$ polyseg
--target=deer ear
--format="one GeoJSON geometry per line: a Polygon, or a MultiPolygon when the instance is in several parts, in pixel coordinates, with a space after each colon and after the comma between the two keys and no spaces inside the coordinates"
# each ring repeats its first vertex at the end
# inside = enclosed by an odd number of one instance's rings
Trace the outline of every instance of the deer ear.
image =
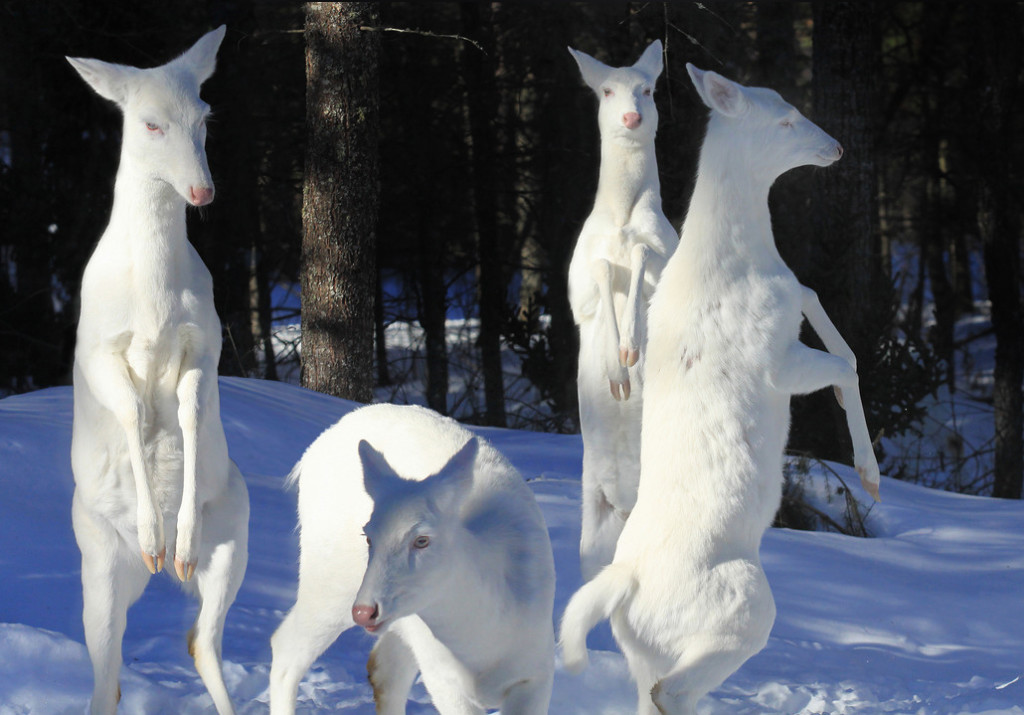
{"type": "Polygon", "coordinates": [[[602,82],[611,71],[610,67],[583,52],[570,47],[568,50],[578,64],[584,83],[594,90],[598,91],[602,82]]]}
{"type": "Polygon", "coordinates": [[[633,66],[634,69],[649,77],[652,81],[657,79],[660,75],[663,69],[663,65],[662,44],[660,40],[656,40],[649,45],[641,56],[633,66]]]}
{"type": "Polygon", "coordinates": [[[226,25],[221,26],[203,36],[188,50],[175,61],[187,66],[195,77],[200,87],[213,73],[216,66],[216,55],[226,33],[226,25]]]}
{"type": "Polygon", "coordinates": [[[742,86],[712,71],[702,71],[688,63],[687,68],[694,85],[703,102],[711,109],[719,112],[726,116],[734,117],[743,113],[747,107],[747,102],[742,86]]]}
{"type": "Polygon", "coordinates": [[[430,489],[430,500],[435,510],[441,514],[457,511],[472,488],[476,462],[479,450],[479,440],[474,437],[469,440],[449,461],[438,473],[429,479],[430,489]]]}
{"type": "Polygon", "coordinates": [[[365,440],[360,440],[358,447],[358,453],[362,468],[364,489],[374,502],[377,502],[394,492],[399,485],[403,481],[387,461],[383,454],[374,448],[365,440]]]}
{"type": "Polygon", "coordinates": [[[133,67],[105,62],[95,59],[66,57],[67,60],[86,82],[101,96],[115,103],[123,108],[127,102],[131,82],[139,70],[133,67]]]}

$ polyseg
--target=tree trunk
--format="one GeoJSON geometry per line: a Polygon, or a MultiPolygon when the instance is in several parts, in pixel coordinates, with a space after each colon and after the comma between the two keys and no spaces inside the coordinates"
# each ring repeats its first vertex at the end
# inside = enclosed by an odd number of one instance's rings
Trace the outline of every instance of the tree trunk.
{"type": "Polygon", "coordinates": [[[376,228],[378,196],[378,77],[379,33],[359,31],[362,25],[377,25],[377,3],[306,3],[306,165],[303,198],[302,293],[302,385],[307,388],[360,402],[368,402],[372,399],[376,228]]]}
{"type": "MultiPolygon", "coordinates": [[[[849,341],[860,341],[861,325],[876,318],[869,313],[880,273],[877,192],[877,170],[874,158],[875,123],[881,46],[876,3],[872,0],[855,2],[825,0],[814,3],[813,70],[813,119],[844,146],[843,159],[831,169],[814,173],[815,186],[814,219],[818,243],[823,246],[836,303],[832,310],[833,319],[849,341]]],[[[851,344],[858,354],[864,354],[871,347],[861,345],[861,351],[851,344]]]]}
{"type": "Polygon", "coordinates": [[[974,154],[978,161],[978,222],[984,248],[984,259],[993,328],[997,339],[994,376],[995,448],[993,497],[1021,499],[1024,476],[1024,416],[1022,409],[1022,382],[1024,378],[1024,320],[1021,303],[1020,225],[1018,199],[1011,178],[1015,176],[1014,158],[1007,148],[1013,146],[1017,79],[1021,66],[1021,35],[1016,2],[980,3],[974,8],[976,27],[976,46],[980,48],[979,76],[972,83],[979,95],[977,120],[973,132],[978,146],[974,154]]]}
{"type": "Polygon", "coordinates": [[[375,339],[375,347],[377,374],[377,385],[382,386],[389,386],[393,383],[390,374],[388,360],[386,334],[386,319],[384,307],[384,295],[382,277],[380,269],[380,260],[378,256],[378,267],[375,273],[374,325],[375,339]]]}
{"type": "MultiPolygon", "coordinates": [[[[797,39],[795,29],[797,18],[797,6],[789,2],[768,2],[756,4],[756,34],[757,61],[754,67],[755,75],[750,81],[754,84],[773,88],[801,111],[806,110],[807,92],[798,90],[797,39]]],[[[813,247],[807,217],[807,198],[811,191],[806,177],[798,171],[780,176],[773,186],[769,197],[773,232],[777,248],[785,261],[798,276],[805,273],[813,247]]]]}
{"type": "Polygon", "coordinates": [[[433,214],[436,199],[426,186],[419,207],[419,224],[417,253],[420,290],[419,313],[425,339],[426,379],[426,396],[428,406],[442,414],[448,414],[448,400],[449,382],[446,319],[447,303],[444,256],[437,249],[436,238],[430,229],[434,226],[435,218],[433,214]]]}
{"type": "MultiPolygon", "coordinates": [[[[496,142],[491,121],[495,115],[497,104],[493,85],[494,73],[489,58],[471,45],[462,48],[463,66],[466,78],[468,113],[472,146],[472,168],[474,180],[474,203],[479,255],[478,281],[480,316],[479,340],[484,381],[485,404],[484,423],[493,426],[505,426],[504,383],[501,355],[501,331],[505,308],[505,287],[501,262],[494,163],[496,142]]],[[[479,38],[482,28],[479,3],[465,1],[461,6],[464,33],[471,38],[479,38]]]]}
{"type": "MultiPolygon", "coordinates": [[[[818,291],[822,304],[859,359],[862,382],[870,368],[876,340],[884,327],[878,324],[890,295],[884,290],[880,262],[880,237],[874,145],[880,53],[879,8],[874,0],[859,2],[820,0],[813,3],[813,121],[844,145],[843,159],[831,168],[814,172],[812,215],[815,237],[811,287],[818,291]]],[[[842,457],[849,439],[841,411],[826,395],[832,420],[822,415],[817,423],[831,425],[831,429],[820,430],[816,450],[821,456],[842,457]]]]}
{"type": "MultiPolygon", "coordinates": [[[[267,380],[278,380],[273,338],[273,311],[265,258],[258,246],[254,245],[252,251],[250,293],[253,336],[258,348],[263,351],[263,378],[267,380]]],[[[261,228],[261,235],[265,232],[261,228]]]]}

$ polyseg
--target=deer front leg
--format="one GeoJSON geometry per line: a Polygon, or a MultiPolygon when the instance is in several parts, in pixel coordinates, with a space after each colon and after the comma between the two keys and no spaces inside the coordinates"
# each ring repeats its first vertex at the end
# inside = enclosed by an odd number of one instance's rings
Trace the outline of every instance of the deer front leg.
{"type": "Polygon", "coordinates": [[[200,534],[199,506],[197,502],[198,486],[199,434],[203,407],[207,392],[212,389],[208,382],[210,372],[199,365],[195,350],[189,345],[185,350],[176,389],[178,401],[178,420],[182,433],[183,459],[183,483],[182,498],[177,517],[177,532],[174,561],[175,571],[179,579],[184,582],[192,578],[197,562],[197,546],[200,534]]]}
{"type": "Polygon", "coordinates": [[[789,394],[807,394],[829,386],[835,386],[843,393],[846,417],[854,452],[854,466],[858,473],[863,487],[875,500],[879,500],[880,473],[867,427],[859,390],[859,382],[856,372],[848,359],[810,348],[798,342],[789,349],[784,363],[776,374],[775,384],[778,389],[789,394]]]}
{"type": "Polygon", "coordinates": [[[81,370],[88,380],[90,391],[114,416],[125,435],[136,493],[136,526],[139,545],[143,561],[152,575],[161,571],[164,563],[165,553],[162,517],[154,502],[145,460],[143,442],[143,430],[145,419],[145,407],[130,377],[128,363],[124,353],[117,351],[98,351],[85,360],[81,370]]]}
{"type": "Polygon", "coordinates": [[[646,338],[642,334],[643,318],[641,312],[644,307],[643,290],[650,248],[643,244],[637,244],[631,249],[630,285],[623,317],[623,322],[619,344],[619,361],[622,366],[630,367],[638,363],[640,348],[646,338]]]}
{"type": "MultiPolygon", "coordinates": [[[[877,476],[878,470],[864,416],[859,387],[847,388],[836,386],[836,395],[840,405],[846,410],[848,423],[855,452],[855,464],[865,464],[869,462],[874,465],[873,471],[869,469],[867,477],[861,473],[862,484],[875,500],[879,501],[878,481],[877,476]],[[873,482],[871,478],[872,474],[876,477],[873,482]],[[857,457],[859,451],[861,462],[857,457]]],[[[802,286],[802,312],[829,352],[848,361],[855,372],[857,365],[856,356],[824,310],[816,294],[812,289],[802,286]]]]}
{"type": "Polygon", "coordinates": [[[628,400],[630,393],[630,384],[628,372],[619,361],[619,331],[616,319],[612,293],[612,267],[607,259],[597,259],[592,263],[593,278],[597,286],[600,299],[595,319],[597,321],[603,359],[605,363],[605,372],[609,382],[611,394],[615,400],[628,400]]]}
{"type": "MultiPolygon", "coordinates": [[[[857,363],[855,355],[824,310],[815,291],[805,286],[801,286],[802,292],[802,303],[801,310],[810,325],[822,341],[829,353],[846,359],[856,372],[857,363]]],[[[845,408],[845,397],[841,388],[836,387],[835,392],[838,403],[845,408]]]]}

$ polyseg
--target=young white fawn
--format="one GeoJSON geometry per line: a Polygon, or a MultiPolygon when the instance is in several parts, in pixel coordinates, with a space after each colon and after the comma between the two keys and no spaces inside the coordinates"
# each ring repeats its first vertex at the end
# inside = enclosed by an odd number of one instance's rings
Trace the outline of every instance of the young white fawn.
{"type": "Polygon", "coordinates": [[[780,258],[773,241],[768,206],[769,186],[784,171],[803,165],[828,166],[843,154],[839,144],[770,89],[748,88],[687,65],[695,87],[711,112],[696,184],[678,249],[666,267],[651,305],[639,492],[635,508],[621,535],[612,564],[574,594],[564,614],[561,635],[566,667],[577,670],[587,665],[586,634],[598,621],[608,617],[637,685],[639,714],[693,715],[698,699],[719,685],[767,642],[776,609],[759,557],[760,542],[780,503],[783,453],[788,433],[790,396],[837,385],[854,444],[854,463],[865,487],[876,498],[880,475],[863,415],[853,355],[819,305],[814,293],[801,285],[780,258]],[[803,315],[833,354],[811,349],[797,340],[803,315]]]}
{"type": "Polygon", "coordinates": [[[580,334],[578,387],[581,427],[584,444],[582,502],[581,571],[588,579],[611,560],[619,533],[635,502],[639,475],[640,435],[647,306],[666,261],[679,241],[676,233],[663,214],[654,142],[659,119],[653,97],[655,83],[662,70],[662,45],[655,40],[632,67],[612,68],[580,51],[570,49],[586,84],[596,93],[599,102],[598,121],[601,139],[600,173],[594,206],[582,229],[569,267],[569,299],[580,334]]]}
{"type": "Polygon", "coordinates": [[[76,485],[72,508],[74,532],[81,551],[85,636],[94,671],[93,713],[113,713],[120,697],[119,674],[127,611],[169,555],[184,589],[200,598],[201,606],[187,643],[199,673],[221,715],[234,712],[221,674],[221,644],[226,613],[241,584],[247,562],[248,496],[242,476],[229,458],[219,411],[217,374],[222,332],[214,307],[211,276],[186,236],[186,207],[210,204],[214,194],[204,146],[209,108],[199,97],[200,85],[214,72],[216,53],[226,31],[223,26],[205,35],[187,53],[163,66],[145,70],[88,59],[67,59],[97,93],[119,105],[124,117],[122,148],[110,221],[84,271],[74,367],[74,405],[72,464],[76,485]]]}
{"type": "Polygon", "coordinates": [[[421,407],[379,404],[352,411],[313,442],[289,477],[297,482],[300,535],[299,585],[296,603],[272,638],[270,708],[273,715],[293,714],[299,682],[314,660],[345,630],[357,624],[379,637],[369,657],[368,668],[378,714],[404,714],[409,691],[418,672],[441,715],[472,715],[498,706],[505,715],[545,715],[551,693],[554,663],[553,627],[554,565],[547,529],[532,493],[519,474],[494,448],[451,420],[421,407]]]}

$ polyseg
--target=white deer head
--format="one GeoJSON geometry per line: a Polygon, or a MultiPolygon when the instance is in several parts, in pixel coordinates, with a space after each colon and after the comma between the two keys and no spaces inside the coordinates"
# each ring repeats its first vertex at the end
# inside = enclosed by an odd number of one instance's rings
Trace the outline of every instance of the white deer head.
{"type": "Polygon", "coordinates": [[[205,151],[206,123],[211,108],[199,98],[200,86],[213,74],[218,49],[225,34],[225,27],[221,26],[203,36],[184,54],[164,65],[147,70],[90,59],[67,57],[68,61],[97,93],[117,104],[123,112],[122,167],[139,172],[138,179],[164,182],[190,204],[196,206],[206,205],[213,200],[214,190],[205,151]]]}
{"type": "Polygon", "coordinates": [[[479,442],[471,438],[439,472],[422,481],[406,480],[397,475],[381,453],[362,440],[359,445],[365,489],[374,501],[373,513],[364,529],[369,549],[367,569],[352,610],[355,622],[371,632],[400,617],[422,612],[442,597],[449,570],[458,567],[461,506],[471,489],[479,442]]]}
{"type": "Polygon", "coordinates": [[[741,157],[751,174],[770,183],[781,174],[793,168],[808,165],[824,167],[838,160],[843,152],[841,145],[787,102],[775,91],[767,88],[745,87],[712,71],[703,71],[687,63],[687,69],[700,98],[712,111],[709,133],[720,128],[730,131],[729,145],[731,153],[741,157]]]}
{"type": "Polygon", "coordinates": [[[663,68],[661,42],[656,40],[650,44],[635,64],[630,67],[613,68],[595,59],[584,52],[569,48],[580,69],[584,81],[596,94],[600,102],[598,116],[599,127],[602,139],[610,139],[630,143],[644,143],[652,141],[657,129],[658,115],[653,96],[656,81],[663,68]]]}

